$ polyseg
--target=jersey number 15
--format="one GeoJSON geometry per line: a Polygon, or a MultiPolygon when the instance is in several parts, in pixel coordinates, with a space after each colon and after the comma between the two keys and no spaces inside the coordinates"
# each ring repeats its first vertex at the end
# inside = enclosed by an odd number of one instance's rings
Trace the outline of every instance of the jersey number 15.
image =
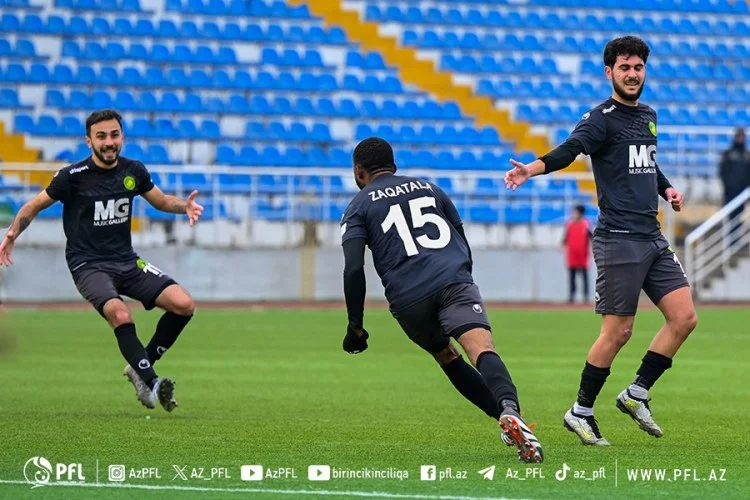
{"type": "Polygon", "coordinates": [[[399,204],[391,205],[387,216],[380,226],[385,234],[394,226],[403,242],[407,255],[412,256],[419,253],[416,243],[425,248],[432,249],[440,249],[446,247],[450,241],[451,235],[448,223],[438,215],[433,213],[423,213],[423,209],[429,207],[436,207],[436,201],[434,197],[427,196],[409,200],[409,208],[414,228],[420,228],[429,223],[437,226],[439,233],[437,239],[431,239],[426,234],[413,238],[402,208],[399,204]]]}

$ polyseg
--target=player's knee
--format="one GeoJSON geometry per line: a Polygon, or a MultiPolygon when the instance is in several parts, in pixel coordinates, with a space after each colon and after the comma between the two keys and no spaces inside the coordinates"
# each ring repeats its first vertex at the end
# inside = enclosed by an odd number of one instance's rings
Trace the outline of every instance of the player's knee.
{"type": "Polygon", "coordinates": [[[632,325],[623,325],[615,327],[608,332],[606,332],[611,341],[619,347],[624,346],[630,339],[632,335],[632,325]]]}
{"type": "Polygon", "coordinates": [[[431,353],[437,362],[440,366],[444,366],[461,357],[460,353],[457,350],[450,342],[444,349],[437,353],[431,353]]]}
{"type": "Polygon", "coordinates": [[[194,314],[195,308],[195,304],[193,299],[186,293],[182,293],[173,301],[170,308],[170,312],[178,315],[185,316],[190,316],[194,314]]]}
{"type": "Polygon", "coordinates": [[[192,298],[188,297],[184,297],[182,300],[178,301],[175,305],[175,314],[186,316],[190,316],[194,314],[195,308],[195,304],[192,298]]]}
{"type": "Polygon", "coordinates": [[[122,325],[126,324],[133,323],[132,315],[131,315],[129,310],[125,307],[119,307],[114,309],[111,313],[107,315],[107,318],[114,329],[122,325]]]}
{"type": "Polygon", "coordinates": [[[686,326],[689,332],[690,332],[694,331],[698,324],[698,317],[697,313],[693,310],[688,316],[688,317],[686,321],[686,326]]]}
{"type": "Polygon", "coordinates": [[[494,345],[490,331],[484,328],[475,328],[458,337],[458,341],[461,345],[466,353],[472,361],[473,364],[481,353],[487,351],[494,351],[494,345]]]}
{"type": "Polygon", "coordinates": [[[125,303],[120,299],[111,299],[106,302],[102,308],[102,314],[108,322],[114,329],[124,324],[133,323],[133,320],[129,309],[125,303]]]}
{"type": "Polygon", "coordinates": [[[687,337],[696,328],[698,321],[697,313],[693,310],[683,313],[673,320],[673,330],[683,337],[687,337]]]}

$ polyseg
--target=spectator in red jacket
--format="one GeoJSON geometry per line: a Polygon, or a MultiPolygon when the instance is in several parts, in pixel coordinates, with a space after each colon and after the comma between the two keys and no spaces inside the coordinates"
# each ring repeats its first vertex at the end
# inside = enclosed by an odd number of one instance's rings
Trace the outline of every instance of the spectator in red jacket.
{"type": "Polygon", "coordinates": [[[569,302],[573,303],[575,299],[576,289],[576,279],[578,274],[581,274],[583,282],[583,298],[587,303],[589,299],[589,287],[588,274],[591,239],[591,230],[589,222],[584,217],[586,208],[582,205],[577,205],[573,211],[573,216],[566,224],[566,228],[563,243],[565,250],[566,267],[568,268],[569,276],[569,302]]]}

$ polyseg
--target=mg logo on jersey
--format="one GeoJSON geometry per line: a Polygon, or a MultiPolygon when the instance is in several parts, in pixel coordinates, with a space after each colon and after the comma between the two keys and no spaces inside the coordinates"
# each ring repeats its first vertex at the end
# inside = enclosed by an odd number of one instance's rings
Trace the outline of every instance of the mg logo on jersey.
{"type": "Polygon", "coordinates": [[[655,167],[656,165],[655,159],[656,149],[656,145],[648,145],[650,146],[642,145],[639,146],[635,145],[629,145],[629,168],[655,167]]]}
{"type": "Polygon", "coordinates": [[[96,200],[94,210],[94,226],[104,226],[124,223],[128,221],[130,202],[130,198],[121,198],[116,200],[110,199],[105,202],[96,200]]]}
{"type": "Polygon", "coordinates": [[[643,174],[656,173],[655,169],[656,165],[655,157],[656,153],[656,145],[629,145],[629,174],[643,174]]]}

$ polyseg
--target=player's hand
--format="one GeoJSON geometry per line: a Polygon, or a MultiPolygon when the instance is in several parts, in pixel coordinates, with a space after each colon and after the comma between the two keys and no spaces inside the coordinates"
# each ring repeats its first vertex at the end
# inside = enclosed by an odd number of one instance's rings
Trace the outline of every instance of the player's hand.
{"type": "Polygon", "coordinates": [[[195,190],[191,192],[187,199],[186,212],[189,218],[189,225],[191,226],[198,221],[202,214],[204,207],[195,201],[199,191],[195,190]]]}
{"type": "Polygon", "coordinates": [[[10,229],[6,235],[0,243],[0,266],[7,266],[13,264],[11,257],[11,253],[13,248],[15,239],[13,231],[10,229]]]}
{"type": "Polygon", "coordinates": [[[348,326],[346,335],[343,341],[343,349],[350,354],[357,354],[362,352],[368,348],[367,340],[369,336],[368,332],[364,329],[356,330],[348,326]]]}
{"type": "Polygon", "coordinates": [[[666,200],[670,203],[674,211],[677,212],[681,211],[684,201],[683,194],[671,187],[665,190],[666,200]]]}
{"type": "Polygon", "coordinates": [[[504,179],[506,185],[506,189],[511,189],[514,191],[527,180],[530,178],[530,172],[528,166],[511,158],[510,161],[514,168],[506,172],[504,179]]]}

